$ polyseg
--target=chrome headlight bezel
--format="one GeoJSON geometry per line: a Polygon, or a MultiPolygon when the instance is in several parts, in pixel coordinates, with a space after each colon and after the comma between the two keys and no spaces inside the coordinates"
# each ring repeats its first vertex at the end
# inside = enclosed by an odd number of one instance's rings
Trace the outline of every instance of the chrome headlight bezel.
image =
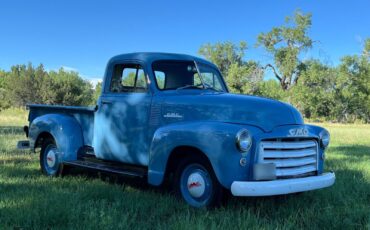
{"type": "Polygon", "coordinates": [[[320,143],[322,147],[322,148],[326,149],[329,146],[330,142],[330,134],[327,130],[323,130],[320,134],[320,143]]]}
{"type": "Polygon", "coordinates": [[[243,129],[239,131],[236,136],[236,145],[238,150],[242,152],[248,152],[250,149],[252,145],[252,137],[249,131],[245,129],[243,129]]]}

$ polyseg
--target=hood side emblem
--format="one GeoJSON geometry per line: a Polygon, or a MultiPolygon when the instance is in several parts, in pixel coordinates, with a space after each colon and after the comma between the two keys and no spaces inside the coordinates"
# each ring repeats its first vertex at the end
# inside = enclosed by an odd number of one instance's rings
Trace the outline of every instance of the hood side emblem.
{"type": "Polygon", "coordinates": [[[183,118],[183,115],[182,115],[178,113],[170,112],[172,113],[167,113],[162,117],[167,118],[183,118]]]}

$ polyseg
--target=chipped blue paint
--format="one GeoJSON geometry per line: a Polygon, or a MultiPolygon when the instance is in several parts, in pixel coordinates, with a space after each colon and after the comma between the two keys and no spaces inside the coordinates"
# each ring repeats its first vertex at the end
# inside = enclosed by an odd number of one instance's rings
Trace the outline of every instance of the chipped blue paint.
{"type": "MultiPolygon", "coordinates": [[[[261,140],[273,138],[286,138],[291,136],[292,129],[303,128],[308,131],[301,134],[305,137],[319,141],[319,135],[324,129],[320,127],[304,124],[302,117],[298,111],[290,105],[274,100],[254,96],[240,95],[203,89],[172,90],[162,91],[157,88],[152,68],[152,62],[159,60],[197,61],[216,68],[212,63],[198,58],[186,55],[157,53],[134,53],[113,57],[108,63],[104,77],[102,94],[97,103],[97,107],[80,107],[37,105],[29,105],[30,137],[31,148],[35,148],[35,142],[41,133],[50,133],[55,139],[61,154],[60,158],[64,161],[76,160],[78,151],[82,146],[93,146],[96,158],[144,166],[148,166],[148,183],[159,186],[163,181],[169,157],[175,148],[181,146],[189,146],[199,149],[209,160],[219,181],[225,188],[229,188],[234,181],[248,181],[253,179],[253,165],[257,162],[259,145],[261,140]],[[143,93],[128,93],[116,94],[109,93],[108,86],[112,76],[114,65],[123,63],[138,64],[142,66],[147,78],[148,91],[143,93]],[[253,137],[253,144],[249,151],[243,154],[237,149],[235,142],[236,134],[242,129],[247,129],[253,137]],[[241,157],[245,158],[245,166],[240,165],[241,157]]],[[[318,166],[318,174],[323,172],[323,159],[324,150],[319,147],[318,166]]]]}
{"type": "MultiPolygon", "coordinates": [[[[41,134],[46,133],[50,134],[56,141],[57,146],[59,154],[58,158],[62,161],[72,161],[77,159],[77,153],[80,147],[84,145],[83,133],[80,125],[74,117],[62,114],[46,114],[38,117],[33,120],[30,125],[29,131],[30,147],[34,150],[37,139],[41,134]]],[[[30,107],[31,111],[36,109],[34,107],[30,107]]]]}

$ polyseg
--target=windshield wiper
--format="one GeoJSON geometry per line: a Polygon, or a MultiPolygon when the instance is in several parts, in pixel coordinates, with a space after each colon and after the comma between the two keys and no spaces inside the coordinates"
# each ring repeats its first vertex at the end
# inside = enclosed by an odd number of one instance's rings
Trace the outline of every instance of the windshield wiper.
{"type": "Polygon", "coordinates": [[[196,61],[194,59],[194,64],[198,73],[199,77],[201,81],[201,83],[204,89],[206,89],[205,84],[203,78],[199,69],[196,61]]]}
{"type": "Polygon", "coordinates": [[[217,89],[211,86],[209,86],[206,84],[205,83],[205,88],[201,88],[195,85],[187,85],[177,88],[176,90],[188,89],[192,89],[191,88],[204,90],[208,89],[212,90],[216,92],[224,92],[222,91],[217,89]]]}
{"type": "Polygon", "coordinates": [[[217,92],[224,92],[221,90],[219,90],[211,86],[206,86],[206,89],[210,89],[217,92]]]}
{"type": "Polygon", "coordinates": [[[186,85],[181,87],[176,88],[176,90],[189,89],[189,88],[202,89],[194,85],[186,85]]]}

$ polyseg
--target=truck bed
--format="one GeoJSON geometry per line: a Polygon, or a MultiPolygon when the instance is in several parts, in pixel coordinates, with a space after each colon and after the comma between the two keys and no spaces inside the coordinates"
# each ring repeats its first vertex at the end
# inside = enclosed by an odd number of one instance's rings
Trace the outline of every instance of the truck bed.
{"type": "Polygon", "coordinates": [[[63,114],[74,117],[80,125],[84,138],[84,144],[91,146],[92,144],[93,133],[94,125],[94,114],[96,110],[96,106],[67,106],[55,105],[33,104],[26,105],[29,110],[29,115],[28,120],[30,125],[34,119],[40,116],[48,114],[63,114]]]}

